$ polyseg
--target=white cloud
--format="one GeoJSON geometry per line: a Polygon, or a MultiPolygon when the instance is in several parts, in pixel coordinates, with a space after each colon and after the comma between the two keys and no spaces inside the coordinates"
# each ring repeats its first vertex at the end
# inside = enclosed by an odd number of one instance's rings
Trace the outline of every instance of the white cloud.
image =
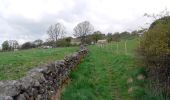
{"type": "Polygon", "coordinates": [[[144,24],[150,20],[143,17],[143,13],[158,13],[166,8],[170,9],[170,0],[0,0],[0,45],[4,40],[15,39],[22,43],[26,41],[31,41],[40,38],[45,39],[47,38],[46,31],[49,25],[54,23],[59,22],[65,25],[69,34],[66,36],[71,36],[73,31],[74,26],[80,22],[85,20],[89,20],[94,26],[96,30],[100,30],[105,33],[109,32],[122,31],[126,31],[124,30],[130,31],[147,25],[144,24]]]}

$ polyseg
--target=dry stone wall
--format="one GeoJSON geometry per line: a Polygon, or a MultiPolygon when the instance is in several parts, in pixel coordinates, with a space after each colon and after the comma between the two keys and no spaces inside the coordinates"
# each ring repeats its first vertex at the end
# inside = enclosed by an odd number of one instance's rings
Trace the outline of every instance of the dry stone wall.
{"type": "Polygon", "coordinates": [[[26,76],[18,80],[14,80],[0,81],[0,100],[52,100],[50,99],[54,96],[64,80],[67,79],[70,72],[73,69],[77,66],[85,56],[88,52],[88,51],[86,48],[82,47],[81,48],[78,52],[76,52],[71,55],[65,57],[64,60],[57,61],[46,65],[35,68],[29,71],[26,76]]]}

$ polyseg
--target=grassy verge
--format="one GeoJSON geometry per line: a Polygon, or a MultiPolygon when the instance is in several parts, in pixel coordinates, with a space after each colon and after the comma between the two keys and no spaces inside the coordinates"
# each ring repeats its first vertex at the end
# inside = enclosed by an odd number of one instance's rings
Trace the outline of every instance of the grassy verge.
{"type": "Polygon", "coordinates": [[[47,49],[35,49],[27,50],[12,52],[0,52],[0,80],[18,79],[19,78],[24,76],[28,70],[29,70],[34,67],[38,67],[36,66],[47,63],[55,60],[59,60],[64,58],[64,56],[69,54],[77,50],[79,48],[75,47],[67,47],[69,48],[65,48],[47,49]]]}
{"type": "Polygon", "coordinates": [[[125,41],[122,41],[118,43],[118,48],[117,47],[117,43],[111,43],[101,48],[96,46],[90,46],[89,49],[90,51],[88,56],[84,59],[83,63],[80,64],[75,71],[72,72],[70,76],[71,80],[71,83],[63,89],[61,96],[61,100],[131,100],[135,99],[136,100],[145,94],[145,92],[143,88],[143,85],[145,81],[142,77],[138,78],[141,74],[142,76],[144,72],[144,69],[138,65],[137,65],[135,56],[134,55],[134,51],[135,47],[137,47],[138,43],[137,39],[133,40],[128,40],[127,43],[127,54],[125,54],[125,48],[124,50],[125,41]]]}

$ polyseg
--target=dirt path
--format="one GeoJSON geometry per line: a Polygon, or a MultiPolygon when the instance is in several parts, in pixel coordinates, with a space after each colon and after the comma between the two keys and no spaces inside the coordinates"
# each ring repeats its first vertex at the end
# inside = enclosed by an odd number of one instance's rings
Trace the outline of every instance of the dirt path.
{"type": "Polygon", "coordinates": [[[120,97],[119,91],[118,88],[113,79],[113,74],[114,76],[113,71],[113,69],[112,68],[108,68],[109,70],[108,71],[109,83],[111,91],[112,99],[113,100],[121,100],[120,97]]]}

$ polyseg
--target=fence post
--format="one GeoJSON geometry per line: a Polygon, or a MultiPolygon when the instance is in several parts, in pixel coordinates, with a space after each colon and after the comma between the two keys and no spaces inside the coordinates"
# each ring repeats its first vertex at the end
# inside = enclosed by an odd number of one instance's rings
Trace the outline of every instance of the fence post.
{"type": "Polygon", "coordinates": [[[125,54],[127,54],[127,41],[125,39],[125,54]]]}
{"type": "Polygon", "coordinates": [[[117,55],[118,53],[119,46],[117,41],[117,43],[117,55]]]}

